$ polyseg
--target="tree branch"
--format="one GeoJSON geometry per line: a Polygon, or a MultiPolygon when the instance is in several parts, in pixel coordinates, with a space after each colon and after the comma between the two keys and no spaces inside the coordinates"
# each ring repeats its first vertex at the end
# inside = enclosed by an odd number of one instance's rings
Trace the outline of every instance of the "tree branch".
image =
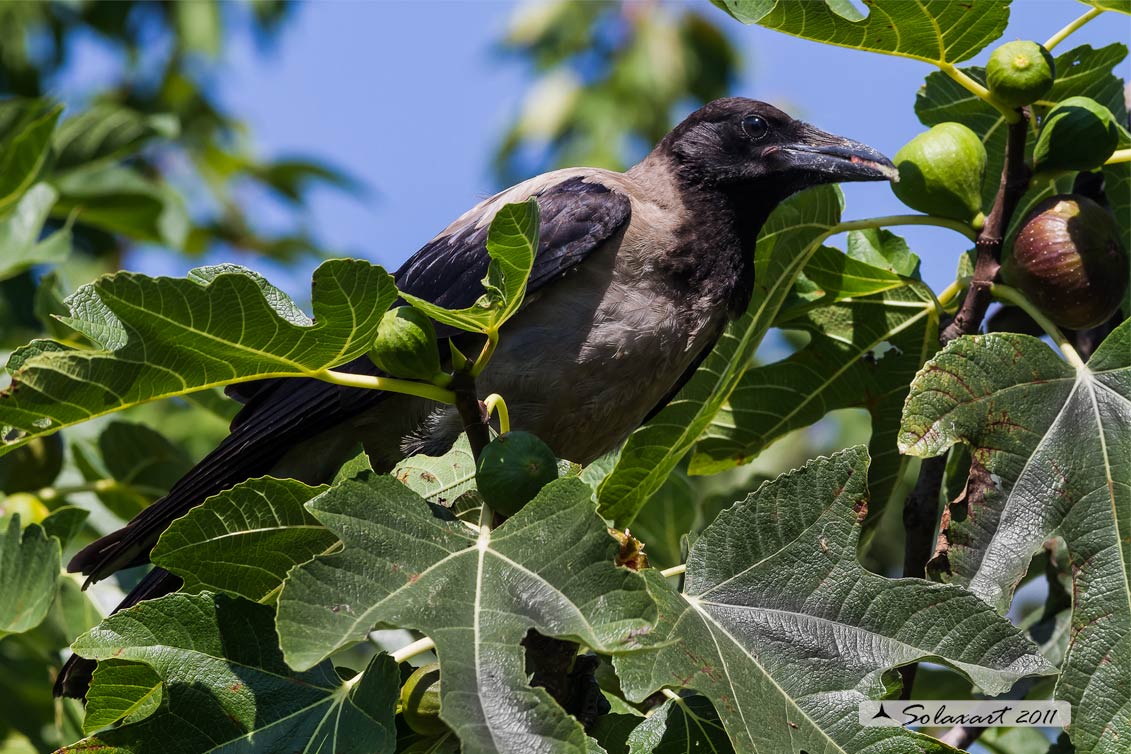
{"type": "MultiPolygon", "coordinates": [[[[976,258],[973,278],[955,317],[941,332],[940,339],[943,346],[962,336],[976,333],[980,328],[991,300],[991,289],[1000,269],[1002,247],[1007,229],[1021,197],[1029,186],[1030,171],[1025,162],[1025,148],[1029,118],[1028,110],[1021,110],[1019,119],[1008,126],[1005,162],[994,203],[976,240],[976,258]]],[[[904,576],[924,578],[928,561],[936,548],[936,531],[939,520],[939,497],[947,463],[946,454],[923,460],[915,487],[905,500],[903,515],[905,542],[904,576]]],[[[918,665],[910,665],[899,668],[903,680],[902,699],[910,698],[918,665]]]]}

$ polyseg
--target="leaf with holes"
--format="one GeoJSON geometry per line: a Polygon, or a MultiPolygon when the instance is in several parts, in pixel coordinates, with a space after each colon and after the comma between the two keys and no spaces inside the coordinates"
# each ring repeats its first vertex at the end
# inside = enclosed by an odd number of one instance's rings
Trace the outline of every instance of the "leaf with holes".
{"type": "Polygon", "coordinates": [[[180,752],[301,750],[353,754],[391,753],[395,744],[394,714],[400,680],[396,663],[385,653],[375,656],[361,677],[343,682],[328,660],[299,674],[287,667],[278,648],[271,608],[228,596],[175,594],[145,602],[110,617],[75,641],[73,650],[82,657],[145,664],[151,674],[120,666],[94,672],[90,702],[105,705],[88,710],[88,718],[99,721],[127,716],[127,724],[102,731],[60,750],[61,754],[96,751],[114,754],[167,754],[173,747],[180,752]],[[153,704],[153,675],[162,683],[159,703],[153,704]]]}
{"type": "Polygon", "coordinates": [[[696,446],[689,470],[694,474],[711,474],[749,461],[774,441],[798,428],[809,426],[833,410],[852,407],[866,407],[872,419],[870,484],[874,505],[869,511],[871,521],[879,514],[909,461],[898,452],[896,441],[903,404],[911,378],[938,347],[939,311],[931,291],[919,282],[882,293],[848,300],[816,309],[793,322],[781,323],[782,327],[807,331],[813,336],[808,345],[785,360],[749,370],[696,446]]]}
{"type": "Polygon", "coordinates": [[[1076,371],[1040,340],[1026,335],[999,333],[955,340],[926,365],[914,382],[905,408],[900,443],[905,452],[920,456],[937,456],[958,442],[971,447],[971,473],[963,503],[952,507],[946,556],[951,576],[1002,612],[1008,609],[1015,588],[1046,539],[1059,535],[1066,542],[1075,586],[1071,641],[1054,694],[1073,704],[1072,740],[1080,754],[1123,752],[1131,726],[1131,476],[1131,322],[1124,321],[1098,348],[1085,367],[1076,371]]]}
{"type": "Polygon", "coordinates": [[[1054,670],[1018,630],[966,589],[914,579],[891,580],[865,570],[856,559],[860,522],[866,506],[867,453],[859,447],[818,459],[765,485],[720,515],[701,535],[690,551],[682,593],[677,591],[654,569],[644,573],[659,607],[659,622],[648,638],[657,648],[613,658],[624,692],[631,701],[640,701],[663,686],[692,687],[712,701],[737,752],[834,752],[846,754],[953,751],[934,740],[902,729],[863,727],[858,721],[858,703],[886,693],[882,677],[887,669],[926,659],[950,665],[991,695],[1004,692],[1025,675],[1050,673],[1054,670]]]}
{"type": "Polygon", "coordinates": [[[0,453],[61,428],[148,401],[223,385],[270,377],[303,376],[347,362],[369,350],[381,317],[397,295],[390,275],[377,266],[358,260],[327,260],[313,275],[313,321],[300,311],[292,300],[257,274],[232,264],[194,270],[187,279],[157,278],[126,272],[103,277],[81,288],[67,300],[71,315],[65,322],[97,343],[98,350],[76,350],[56,344],[19,357],[10,387],[0,394],[0,453]]]}
{"type": "Polygon", "coordinates": [[[639,634],[647,631],[653,606],[639,574],[613,565],[618,546],[594,510],[590,487],[576,478],[554,481],[517,514],[491,532],[454,519],[450,511],[428,503],[391,477],[369,474],[341,483],[307,505],[313,514],[343,541],[343,552],[320,557],[291,571],[279,599],[278,630],[287,662],[306,669],[341,648],[362,640],[378,622],[421,631],[435,642],[442,673],[441,716],[460,737],[464,752],[585,752],[589,748],[583,727],[554,703],[545,689],[530,687],[521,642],[531,628],[548,637],[568,638],[601,653],[625,652],[637,645],[639,634]]]}

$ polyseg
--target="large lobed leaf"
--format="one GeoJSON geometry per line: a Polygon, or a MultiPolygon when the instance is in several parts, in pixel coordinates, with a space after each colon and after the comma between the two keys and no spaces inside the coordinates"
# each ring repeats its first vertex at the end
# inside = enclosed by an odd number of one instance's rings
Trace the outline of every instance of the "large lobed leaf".
{"type": "Polygon", "coordinates": [[[711,0],[743,23],[753,23],[810,40],[867,51],[908,57],[936,64],[951,64],[970,58],[988,44],[999,38],[1009,20],[1009,2],[934,0],[911,2],[904,0],[863,0],[869,12],[862,15],[853,4],[839,0],[711,0]]]}
{"type": "Polygon", "coordinates": [[[989,694],[1003,693],[1023,676],[1054,670],[1019,631],[966,589],[914,579],[890,580],[865,570],[856,559],[859,525],[866,508],[867,453],[860,447],[822,458],[766,484],[722,514],[701,535],[690,552],[683,590],[679,593],[655,571],[646,571],[648,586],[659,604],[659,622],[648,638],[658,647],[614,659],[627,698],[638,701],[664,686],[693,688],[711,700],[738,752],[842,752],[846,754],[952,751],[934,740],[901,729],[862,727],[858,721],[858,703],[886,693],[881,677],[890,668],[926,659],[944,662],[962,672],[989,694]]]}
{"type": "Polygon", "coordinates": [[[761,341],[778,314],[796,278],[818,247],[819,238],[839,221],[841,209],[840,193],[834,188],[826,186],[802,192],[780,205],[771,215],[759,235],[755,257],[755,286],[748,312],[730,326],[698,371],[670,404],[630,436],[611,472],[602,481],[597,491],[601,514],[622,526],[629,524],[645,503],[661,487],[680,460],[690,451],[741,379],[761,341]]]}
{"type": "Polygon", "coordinates": [[[1072,740],[1080,754],[1124,752],[1131,729],[1131,491],[1131,321],[1127,321],[1109,335],[1082,370],[1074,370],[1038,339],[1025,335],[1001,333],[959,339],[940,352],[915,379],[905,410],[900,442],[905,452],[922,456],[939,455],[958,442],[971,447],[971,473],[963,503],[952,511],[947,558],[952,578],[1004,612],[1033,555],[1049,537],[1060,536],[1066,541],[1074,584],[1072,636],[1055,694],[1073,704],[1072,740]]]}
{"type": "Polygon", "coordinates": [[[789,432],[813,424],[831,410],[861,406],[871,413],[872,433],[869,447],[873,460],[869,472],[869,484],[873,497],[870,516],[878,515],[907,464],[907,459],[898,452],[896,438],[909,383],[924,362],[937,350],[939,311],[930,289],[917,282],[878,294],[845,300],[809,312],[806,316],[782,326],[809,331],[813,337],[807,346],[783,361],[749,370],[699,441],[691,461],[690,473],[709,474],[743,463],[789,432]]]}
{"type": "Polygon", "coordinates": [[[365,353],[372,343],[380,318],[397,295],[391,277],[382,268],[357,260],[329,260],[318,267],[313,276],[313,323],[287,296],[251,271],[231,264],[194,270],[187,279],[156,278],[125,272],[103,277],[79,290],[67,300],[71,315],[66,322],[98,344],[98,350],[82,351],[40,342],[31,356],[18,350],[9,364],[13,384],[0,395],[0,453],[60,428],[141,403],[222,385],[268,377],[305,376],[317,370],[337,366],[365,353]]]}
{"type": "Polygon", "coordinates": [[[573,639],[601,653],[621,652],[637,645],[637,636],[647,630],[654,607],[638,574],[613,564],[618,547],[595,512],[589,486],[577,479],[562,479],[546,487],[532,502],[494,531],[457,521],[447,510],[428,503],[393,478],[368,474],[345,481],[309,503],[310,512],[343,541],[343,552],[320,557],[291,571],[279,599],[278,626],[282,648],[291,666],[308,668],[338,649],[358,641],[378,622],[418,630],[433,639],[443,672],[441,716],[458,734],[465,752],[587,752],[587,738],[580,724],[555,704],[544,689],[530,687],[521,642],[531,628],[546,636],[573,639]]]}
{"type": "Polygon", "coordinates": [[[204,751],[315,751],[340,754],[392,753],[395,742],[394,714],[399,677],[396,665],[386,654],[376,655],[360,679],[343,683],[328,660],[299,674],[289,668],[280,653],[269,607],[222,595],[178,593],[144,603],[112,616],[74,642],[75,653],[100,660],[129,661],[132,665],[96,670],[90,695],[104,704],[87,712],[100,722],[157,707],[143,719],[98,733],[60,751],[67,752],[191,754],[204,751]],[[163,683],[159,704],[146,703],[153,696],[153,674],[163,683]],[[121,693],[127,704],[115,704],[114,692],[121,693]],[[136,663],[147,665],[151,673],[137,670],[136,663]]]}

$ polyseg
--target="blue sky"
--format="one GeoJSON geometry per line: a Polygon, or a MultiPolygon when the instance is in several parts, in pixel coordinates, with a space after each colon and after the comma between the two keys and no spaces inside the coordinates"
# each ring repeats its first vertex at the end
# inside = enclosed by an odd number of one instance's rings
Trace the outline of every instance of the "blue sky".
{"type": "MultiPolygon", "coordinates": [[[[480,198],[496,191],[488,166],[495,139],[515,112],[531,76],[521,63],[491,51],[517,4],[510,2],[420,0],[416,2],[310,2],[300,5],[272,51],[263,51],[242,37],[232,45],[216,83],[223,99],[248,123],[258,149],[267,157],[313,153],[346,168],[373,190],[360,200],[328,189],[315,192],[307,220],[328,247],[345,254],[368,257],[393,268],[480,198]]],[[[744,56],[744,69],[734,93],[769,101],[823,128],[868,142],[890,155],[922,129],[912,110],[915,91],[933,67],[916,61],[830,47],[735,22],[704,2],[705,12],[728,30],[744,56]]],[[[1085,7],[1069,0],[1017,0],[1006,37],[1044,40],[1085,7]]],[[[952,232],[929,229],[901,230],[924,260],[924,275],[937,289],[950,281],[963,240],[952,232]]],[[[884,184],[848,185],[846,219],[906,212],[884,184]]],[[[1075,34],[1070,44],[1127,42],[1131,29],[1125,18],[1109,14],[1075,34]]],[[[300,296],[310,270],[293,270],[295,289],[300,296]]],[[[133,266],[145,267],[144,259],[133,259],[133,266]]],[[[972,62],[983,63],[989,48],[972,62]]],[[[270,206],[262,210],[269,222],[270,206]]]]}

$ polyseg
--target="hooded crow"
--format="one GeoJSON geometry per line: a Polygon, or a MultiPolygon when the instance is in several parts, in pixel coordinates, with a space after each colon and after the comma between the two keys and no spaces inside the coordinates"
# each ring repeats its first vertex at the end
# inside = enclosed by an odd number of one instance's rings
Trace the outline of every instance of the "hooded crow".
{"type": "MultiPolygon", "coordinates": [[[[469,307],[480,295],[489,260],[485,244],[491,219],[504,204],[536,198],[541,214],[541,236],[523,307],[503,328],[500,345],[476,383],[482,394],[498,393],[507,399],[514,429],[529,430],[547,442],[558,456],[584,464],[612,449],[677,392],[717,341],[727,323],[744,312],[754,285],[754,245],[763,223],[781,201],[805,187],[844,181],[896,180],[893,163],[870,146],[818,130],[763,102],[729,97],[706,104],[673,129],[643,161],[624,173],[590,168],[571,168],[539,175],[487,199],[460,217],[408,260],[394,276],[400,290],[450,308],[469,307]]],[[[229,393],[244,403],[226,439],[162,497],[123,528],[88,545],[68,565],[97,581],[120,569],[148,562],[149,552],[169,523],[209,497],[248,478],[267,474],[323,483],[361,444],[376,470],[389,470],[398,461],[417,452],[437,455],[447,451],[464,429],[456,408],[416,397],[338,386],[310,379],[278,379],[235,386],[229,393]]],[[[118,608],[176,590],[179,579],[155,568],[118,608]]],[[[55,693],[84,696],[93,662],[71,658],[58,680],[55,693]]],[[[340,367],[346,372],[379,374],[367,358],[340,367]]]]}

